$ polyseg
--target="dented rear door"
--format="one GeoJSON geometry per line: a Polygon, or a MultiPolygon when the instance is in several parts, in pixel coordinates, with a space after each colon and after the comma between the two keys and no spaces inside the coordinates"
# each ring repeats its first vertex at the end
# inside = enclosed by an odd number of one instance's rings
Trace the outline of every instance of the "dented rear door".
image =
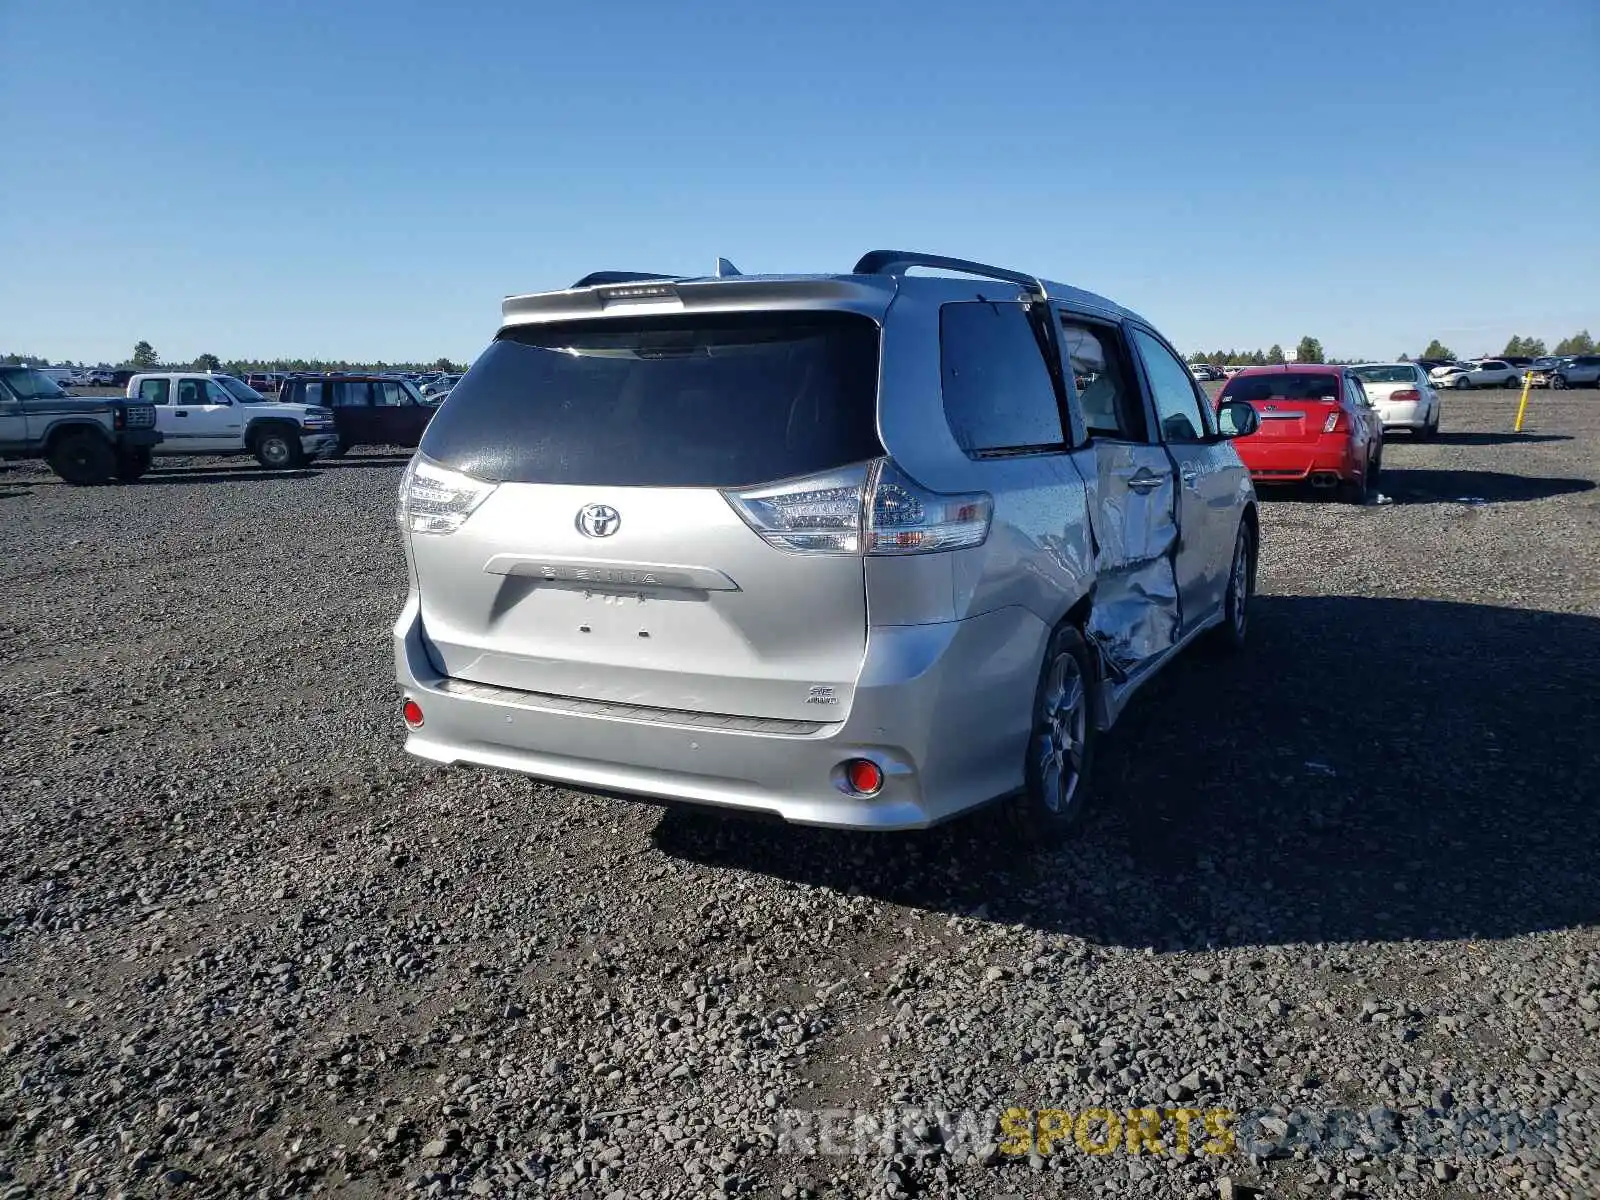
{"type": "Polygon", "coordinates": [[[1111,323],[1061,309],[1059,316],[1074,398],[1084,422],[1089,442],[1070,457],[1088,492],[1096,578],[1089,632],[1117,673],[1128,675],[1173,646],[1179,635],[1181,617],[1175,561],[1177,534],[1174,465],[1162,445],[1151,437],[1151,421],[1121,329],[1111,323]]]}

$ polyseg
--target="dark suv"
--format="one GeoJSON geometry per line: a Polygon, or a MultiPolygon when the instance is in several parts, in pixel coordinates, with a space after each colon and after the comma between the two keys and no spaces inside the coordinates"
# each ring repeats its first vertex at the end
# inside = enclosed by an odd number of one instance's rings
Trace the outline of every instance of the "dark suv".
{"type": "Polygon", "coordinates": [[[416,447],[437,407],[427,402],[409,380],[376,375],[301,375],[285,380],[279,398],[282,402],[326,406],[333,410],[339,443],[330,456],[336,457],[359,445],[416,447]]]}

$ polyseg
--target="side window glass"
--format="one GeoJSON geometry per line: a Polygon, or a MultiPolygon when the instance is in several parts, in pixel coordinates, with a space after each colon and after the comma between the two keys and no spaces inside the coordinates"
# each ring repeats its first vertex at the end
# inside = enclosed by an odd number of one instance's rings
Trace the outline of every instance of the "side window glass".
{"type": "Polygon", "coordinates": [[[170,401],[170,381],[166,379],[148,379],[141,381],[138,395],[141,401],[155,405],[168,405],[170,401]]]}
{"type": "Polygon", "coordinates": [[[303,382],[303,395],[295,397],[299,402],[311,406],[320,406],[325,404],[323,381],[315,380],[303,382]]]}
{"type": "Polygon", "coordinates": [[[1133,386],[1126,356],[1118,333],[1114,328],[1084,321],[1062,313],[1060,322],[1065,352],[1075,391],[1089,436],[1140,442],[1147,440],[1143,407],[1137,388],[1133,386]]]}
{"type": "Polygon", "coordinates": [[[1132,336],[1145,367],[1163,439],[1169,442],[1197,441],[1203,437],[1208,427],[1201,406],[1195,383],[1182,363],[1158,340],[1143,330],[1134,327],[1132,336]]]}
{"type": "Polygon", "coordinates": [[[203,396],[202,381],[190,379],[179,380],[177,394],[177,405],[198,405],[203,403],[203,396]]]}
{"type": "Polygon", "coordinates": [[[334,405],[345,407],[366,406],[370,404],[370,385],[365,381],[347,381],[334,383],[334,405]]]}
{"type": "Polygon", "coordinates": [[[971,454],[1004,449],[1060,447],[1064,440],[1055,388],[1026,310],[1017,303],[970,302],[943,305],[940,316],[942,394],[946,418],[959,446],[971,454]]]}
{"type": "Polygon", "coordinates": [[[399,383],[392,380],[374,384],[375,400],[378,405],[387,407],[400,406],[407,402],[399,383]]]}
{"type": "Polygon", "coordinates": [[[205,388],[206,402],[215,405],[229,405],[232,401],[232,397],[222,386],[212,381],[206,381],[205,388]]]}

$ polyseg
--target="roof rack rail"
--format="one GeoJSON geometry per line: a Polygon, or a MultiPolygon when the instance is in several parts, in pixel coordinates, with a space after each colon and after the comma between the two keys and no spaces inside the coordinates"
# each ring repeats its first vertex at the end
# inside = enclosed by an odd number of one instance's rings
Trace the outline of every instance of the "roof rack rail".
{"type": "Polygon", "coordinates": [[[912,266],[954,272],[1018,284],[1035,292],[1042,297],[1047,295],[1047,288],[1037,277],[974,261],[910,251],[876,250],[863,255],[856,264],[853,273],[871,275],[900,273],[912,266]]]}
{"type": "Polygon", "coordinates": [[[677,279],[682,277],[655,273],[609,270],[601,270],[584,276],[572,285],[572,289],[644,281],[663,281],[677,279]]]}

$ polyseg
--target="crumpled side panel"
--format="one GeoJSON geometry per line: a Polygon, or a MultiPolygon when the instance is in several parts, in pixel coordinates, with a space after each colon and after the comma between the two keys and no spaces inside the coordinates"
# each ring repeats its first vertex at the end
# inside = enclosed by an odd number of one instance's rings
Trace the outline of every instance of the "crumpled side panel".
{"type": "Polygon", "coordinates": [[[1096,593],[1088,630],[1118,670],[1127,671],[1174,644],[1180,629],[1180,612],[1174,558],[1177,541],[1175,478],[1165,463],[1163,483],[1149,491],[1135,491],[1125,483],[1141,466],[1131,450],[1127,458],[1113,451],[1100,457],[1095,531],[1097,540],[1096,593]]]}
{"type": "Polygon", "coordinates": [[[1176,639],[1179,626],[1178,599],[1175,578],[1170,562],[1152,559],[1129,572],[1103,577],[1098,586],[1090,623],[1090,632],[1119,671],[1130,671],[1142,661],[1170,647],[1176,639]]]}

